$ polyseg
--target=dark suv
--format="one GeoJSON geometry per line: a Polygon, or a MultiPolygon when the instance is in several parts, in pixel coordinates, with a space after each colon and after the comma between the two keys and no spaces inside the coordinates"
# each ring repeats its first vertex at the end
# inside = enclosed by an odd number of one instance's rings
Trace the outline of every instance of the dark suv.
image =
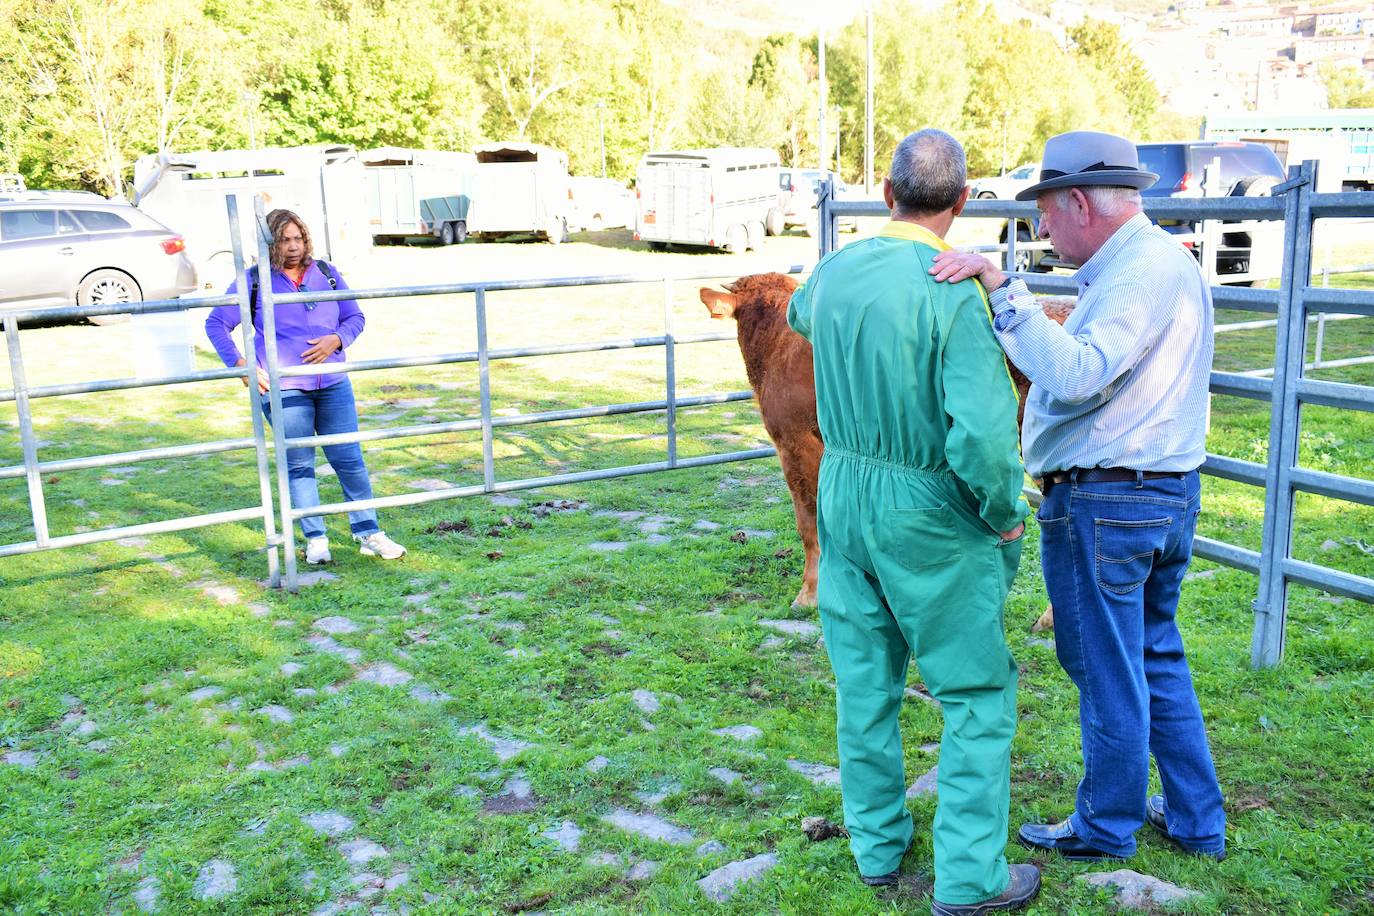
{"type": "MultiPolygon", "coordinates": [[[[1235,141],[1196,141],[1138,144],[1140,167],[1161,176],[1154,186],[1141,192],[1142,198],[1203,197],[1202,181],[1207,167],[1219,159],[1220,168],[1220,196],[1264,196],[1286,177],[1283,166],[1270,148],[1260,144],[1235,141]]],[[[1246,282],[1278,277],[1277,244],[1281,242],[1281,227],[1278,223],[1225,222],[1217,250],[1216,273],[1227,276],[1227,282],[1246,282]]],[[[1041,271],[1060,265],[1052,251],[1018,251],[1017,270],[1041,271]]],[[[1174,234],[1190,234],[1198,228],[1198,223],[1159,220],[1159,225],[1174,234]]],[[[1037,228],[1032,221],[1018,220],[1017,243],[1028,242],[1036,237],[1037,228]]],[[[1004,227],[1000,241],[1005,245],[1007,232],[1004,227]]],[[[1183,243],[1197,254],[1194,243],[1183,243]]]]}

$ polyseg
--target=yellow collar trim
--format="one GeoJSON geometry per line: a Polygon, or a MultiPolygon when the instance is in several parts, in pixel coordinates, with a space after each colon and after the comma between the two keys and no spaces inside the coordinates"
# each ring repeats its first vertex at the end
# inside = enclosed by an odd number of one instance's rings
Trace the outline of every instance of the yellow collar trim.
{"type": "Polygon", "coordinates": [[[926,245],[940,251],[951,250],[951,246],[938,236],[923,226],[912,222],[899,220],[890,220],[879,233],[880,236],[914,242],[926,245]]]}

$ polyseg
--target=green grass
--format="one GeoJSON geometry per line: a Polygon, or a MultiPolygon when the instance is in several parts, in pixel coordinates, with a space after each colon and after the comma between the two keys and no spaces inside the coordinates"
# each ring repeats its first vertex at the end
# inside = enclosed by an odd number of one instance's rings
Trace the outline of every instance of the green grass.
{"type": "MultiPolygon", "coordinates": [[[[787,606],[799,585],[800,547],[775,459],[526,493],[519,508],[478,498],[383,512],[383,526],[412,552],[400,563],[372,562],[347,549],[343,520],[332,517],[338,579],[289,595],[265,591],[261,528],[238,525],[0,560],[0,751],[38,751],[34,769],[0,764],[0,909],[20,913],[133,912],[135,889],[151,875],[160,885],[161,912],[301,913],[357,895],[339,843],[364,836],[390,850],[369,869],[384,878],[404,870],[409,881],[368,901],[418,913],[558,912],[921,913],[933,801],[912,802],[918,828],[907,893],[880,897],[859,883],[844,840],[810,844],[797,829],[809,814],[841,820],[840,795],[790,771],[787,759],[835,764],[832,682],[824,649],[802,638],[767,647],[763,619],[815,617],[787,606]],[[337,642],[414,675],[402,688],[356,682],[352,666],[305,643],[316,619],[342,614],[360,626],[337,642]],[[681,848],[635,838],[598,821],[614,805],[643,810],[635,792],[676,786],[656,810],[698,837],[681,848]],[[781,865],[722,905],[707,904],[693,882],[718,865],[771,850],[781,865]],[[479,807],[519,770],[529,779],[539,806],[528,814],[482,815],[479,807]],[[218,857],[236,866],[238,891],[217,903],[198,903],[191,890],[201,865],[218,857]],[[508,762],[461,728],[477,723],[533,746],[508,762]],[[325,839],[302,824],[300,815],[331,809],[356,822],[348,837],[325,839]],[[587,861],[602,851],[661,863],[647,882],[587,861]],[[663,546],[609,511],[671,516],[663,546]],[[578,854],[563,853],[541,832],[568,819],[586,831],[578,854]],[[532,507],[549,498],[586,501],[586,509],[539,516],[532,507]],[[764,733],[747,745],[711,731],[744,722],[764,733]],[[663,708],[646,716],[630,700],[634,689],[653,690],[663,708]],[[716,766],[740,771],[745,782],[725,786],[706,772],[716,766]],[[272,703],[293,711],[290,725],[253,713],[272,703]],[[264,773],[248,767],[304,756],[310,763],[264,773]],[[416,683],[448,695],[440,704],[410,698],[416,683]],[[699,859],[696,844],[719,839],[727,851],[699,859]],[[625,552],[594,552],[591,542],[629,541],[625,552]],[[188,694],[209,685],[223,692],[198,703],[188,694]],[[598,753],[611,761],[597,773],[584,767],[598,753]],[[744,528],[777,534],[733,539],[744,528]]],[[[1253,576],[1197,562],[1180,614],[1228,805],[1230,858],[1219,865],[1182,856],[1144,830],[1133,868],[1203,892],[1181,913],[1374,912],[1374,616],[1364,604],[1294,588],[1286,661],[1275,671],[1248,668],[1253,576]]],[[[1012,824],[1066,815],[1080,768],[1075,692],[1049,649],[1027,640],[1045,599],[1033,534],[1007,610],[1007,636],[1021,666],[1021,722],[1013,753],[1012,824]]],[[[243,388],[231,382],[36,402],[45,459],[245,435],[243,388]]],[[[252,456],[248,452],[48,476],[53,533],[252,505],[258,492],[252,456]]],[[[493,345],[652,333],[662,325],[658,288],[533,292],[492,297],[493,345]]],[[[528,410],[659,397],[661,350],[497,363],[491,370],[497,408],[528,410]]],[[[661,416],[560,423],[497,433],[498,472],[502,479],[662,459],[661,416]]],[[[468,416],[476,410],[476,371],[452,367],[358,375],[365,425],[468,416]]],[[[471,347],[470,299],[375,303],[357,357],[471,347]]],[[[479,437],[454,435],[370,444],[366,453],[379,494],[404,492],[417,480],[480,481],[479,437]]],[[[126,374],[127,328],[55,327],[24,333],[33,383],[126,374]]],[[[1369,508],[1302,499],[1294,552],[1371,576],[1369,508]]],[[[1302,460],[1319,468],[1374,478],[1374,427],[1369,416],[1309,411],[1302,460]]],[[[752,447],[765,439],[751,403],[683,412],[683,456],[752,447]]],[[[1208,479],[1202,533],[1258,548],[1262,499],[1254,488],[1208,479]]],[[[1268,405],[1215,398],[1209,447],[1260,462],[1267,452],[1268,405]]],[[[729,342],[680,349],[678,371],[684,393],[745,388],[738,354],[729,342]]],[[[1075,879],[1093,868],[1050,861],[1035,913],[1104,912],[1110,898],[1075,879]]],[[[901,713],[912,779],[936,762],[920,745],[939,740],[939,711],[915,699],[901,713]]],[[[22,480],[0,483],[0,541],[31,539],[22,480]]],[[[1219,368],[1264,366],[1265,331],[1222,335],[1219,368]]],[[[1331,326],[1327,352],[1374,352],[1374,321],[1331,326]]],[[[713,329],[690,284],[679,284],[674,302],[679,334],[713,329]]],[[[1370,384],[1368,365],[1321,376],[1370,384]]],[[[17,435],[0,442],[0,464],[19,461],[17,435]]]]}

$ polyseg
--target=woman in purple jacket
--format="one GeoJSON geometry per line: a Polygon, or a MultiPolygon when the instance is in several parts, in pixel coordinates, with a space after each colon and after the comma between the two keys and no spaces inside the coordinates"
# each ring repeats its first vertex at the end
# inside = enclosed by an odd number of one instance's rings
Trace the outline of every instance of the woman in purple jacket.
{"type": "MultiPolygon", "coordinates": [[[[344,361],[344,349],[362,333],[365,319],[355,299],[275,305],[274,312],[279,363],[282,367],[344,361]]],[[[287,438],[344,433],[357,431],[357,414],[351,383],[346,374],[289,377],[281,380],[283,432],[287,438]]],[[[266,218],[272,238],[270,252],[273,294],[349,288],[332,265],[314,259],[309,231],[301,218],[291,210],[275,209],[266,218]]],[[[371,483],[359,443],[323,446],[327,460],[337,476],[347,500],[372,499],[371,483]]],[[[296,509],[320,505],[313,448],[289,448],[287,458],[291,500],[296,509]]],[[[242,366],[246,362],[231,336],[240,323],[240,307],[231,305],[214,308],[206,321],[206,333],[226,366],[242,366]]],[[[375,510],[349,512],[352,533],[363,555],[396,560],[406,551],[380,531],[375,510]]],[[[322,517],[300,518],[308,564],[326,563],[332,559],[322,517]]],[[[264,414],[271,420],[263,329],[263,315],[254,302],[256,364],[264,414]]],[[[237,279],[226,289],[226,294],[236,293],[237,279]]]]}

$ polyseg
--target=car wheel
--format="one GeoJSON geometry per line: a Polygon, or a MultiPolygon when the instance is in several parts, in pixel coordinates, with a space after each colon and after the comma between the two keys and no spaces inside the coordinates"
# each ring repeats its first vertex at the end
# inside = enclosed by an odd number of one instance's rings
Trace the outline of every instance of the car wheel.
{"type": "Polygon", "coordinates": [[[981,191],[976,195],[977,199],[996,199],[995,193],[988,191],[981,191]]]}
{"type": "MultiPolygon", "coordinates": [[[[91,273],[82,281],[77,293],[77,304],[83,306],[122,304],[142,301],[141,291],[136,282],[126,273],[112,269],[100,269],[91,273]]],[[[87,319],[91,324],[103,326],[127,321],[130,317],[129,313],[93,316],[87,319]]]]}
{"type": "Polygon", "coordinates": [[[442,227],[440,237],[441,243],[445,246],[449,246],[455,244],[456,240],[456,230],[453,222],[445,222],[442,227]]]}
{"type": "Polygon", "coordinates": [[[1271,196],[1272,189],[1279,183],[1274,177],[1266,175],[1251,175],[1237,182],[1230,191],[1230,196],[1243,196],[1248,197],[1271,196]]]}

